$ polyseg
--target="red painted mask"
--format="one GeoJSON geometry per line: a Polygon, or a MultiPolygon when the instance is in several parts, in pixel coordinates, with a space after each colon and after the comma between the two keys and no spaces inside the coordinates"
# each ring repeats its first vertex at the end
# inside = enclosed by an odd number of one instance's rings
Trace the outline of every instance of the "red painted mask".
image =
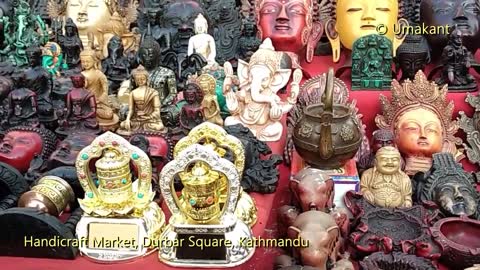
{"type": "Polygon", "coordinates": [[[42,153],[43,145],[43,141],[41,136],[35,132],[23,131],[11,131],[6,134],[4,138],[0,144],[0,161],[8,164],[17,169],[21,174],[26,173],[34,156],[42,153]]]}
{"type": "Polygon", "coordinates": [[[258,31],[261,39],[270,38],[276,50],[296,53],[301,58],[306,58],[309,63],[313,55],[313,50],[318,42],[323,32],[323,26],[319,23],[313,23],[313,6],[311,0],[261,0],[257,2],[256,9],[258,21],[257,22],[258,31]]]}

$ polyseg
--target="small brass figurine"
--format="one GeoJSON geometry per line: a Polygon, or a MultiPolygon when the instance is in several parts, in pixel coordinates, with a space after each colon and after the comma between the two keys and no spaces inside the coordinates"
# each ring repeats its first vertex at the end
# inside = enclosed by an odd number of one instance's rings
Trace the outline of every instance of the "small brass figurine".
{"type": "Polygon", "coordinates": [[[208,22],[202,14],[198,14],[197,18],[195,20],[195,36],[190,37],[189,41],[188,50],[188,55],[195,53],[202,55],[207,61],[208,65],[212,65],[216,64],[215,57],[216,59],[216,47],[214,38],[208,34],[208,22]]]}
{"type": "Polygon", "coordinates": [[[160,237],[160,241],[168,241],[174,243],[181,243],[183,239],[194,239],[198,241],[221,241],[216,249],[205,252],[205,248],[195,247],[188,247],[182,244],[176,248],[171,248],[164,245],[159,248],[159,260],[171,266],[195,267],[208,265],[214,267],[230,267],[244,263],[254,254],[255,246],[241,245],[242,237],[252,238],[251,229],[235,216],[234,212],[241,192],[240,175],[234,164],[227,160],[222,158],[210,147],[194,144],[185,149],[163,168],[159,180],[162,194],[172,215],[169,221],[169,225],[160,237]],[[173,187],[173,183],[175,175],[180,175],[184,187],[182,191],[182,200],[179,199],[173,187]],[[226,198],[224,206],[220,205],[222,177],[226,178],[226,198]]]}
{"type": "Polygon", "coordinates": [[[83,72],[82,73],[86,80],[86,88],[95,95],[97,107],[96,113],[99,124],[102,129],[107,130],[115,129],[118,124],[119,118],[114,112],[110,105],[108,97],[108,81],[106,77],[99,68],[99,62],[93,50],[83,50],[80,55],[83,72]]]}
{"type": "MultiPolygon", "coordinates": [[[[84,214],[77,227],[78,238],[87,236],[94,232],[91,226],[95,223],[108,224],[105,226],[111,226],[115,223],[121,223],[120,219],[133,219],[141,224],[135,231],[135,237],[142,235],[151,240],[158,239],[165,222],[164,214],[158,205],[153,200],[155,193],[152,189],[152,166],[147,154],[131,144],[120,136],[110,132],[106,132],[95,139],[92,144],[83,149],[79,154],[76,161],[76,167],[79,180],[85,192],[85,199],[79,199],[80,206],[83,210],[84,214]],[[98,158],[95,164],[97,180],[93,180],[90,168],[91,161],[98,158]],[[137,175],[133,174],[130,167],[132,161],[137,171],[137,175]]],[[[120,260],[137,256],[143,255],[145,251],[134,254],[128,254],[121,250],[115,250],[111,256],[102,256],[102,252],[88,247],[80,247],[81,251],[89,257],[102,261],[109,261],[120,260]]],[[[140,237],[137,241],[137,245],[143,247],[146,240],[140,237]]]]}
{"type": "Polygon", "coordinates": [[[453,108],[454,106],[453,101],[448,102],[446,95],[447,91],[447,84],[441,88],[434,82],[429,82],[424,74],[421,70],[417,72],[414,81],[406,80],[401,84],[395,80],[392,81],[392,101],[389,101],[385,96],[381,95],[380,99],[382,107],[382,115],[377,115],[375,120],[378,128],[392,130],[395,136],[395,144],[405,160],[405,172],[409,175],[413,175],[420,171],[424,172],[430,169],[431,165],[431,158],[434,153],[445,152],[452,153],[458,160],[463,158],[463,154],[457,149],[456,144],[460,144],[461,140],[453,135],[459,130],[456,121],[452,120],[453,108]]]}
{"type": "Polygon", "coordinates": [[[283,126],[280,121],[283,115],[287,113],[292,109],[296,102],[299,91],[299,84],[302,77],[302,73],[298,68],[294,73],[290,95],[284,103],[276,93],[288,83],[292,72],[291,69],[283,68],[282,64],[290,59],[288,55],[284,53],[275,51],[271,41],[268,37],[261,45],[259,50],[252,55],[249,64],[239,59],[238,68],[238,74],[240,81],[240,89],[236,92],[232,92],[232,80],[233,70],[231,65],[228,61],[224,65],[226,77],[224,84],[224,90],[227,106],[232,115],[225,119],[225,126],[238,124],[242,124],[250,129],[259,140],[269,142],[274,142],[280,140],[283,130],[283,126]]]}
{"type": "Polygon", "coordinates": [[[131,73],[137,86],[137,88],[132,91],[129,96],[129,111],[126,120],[121,123],[120,128],[117,132],[124,135],[129,135],[133,131],[141,130],[150,131],[166,131],[160,116],[160,107],[161,105],[158,91],[148,86],[149,73],[145,70],[144,66],[140,66],[131,73]]]}
{"type": "Polygon", "coordinates": [[[202,88],[204,95],[203,100],[201,105],[204,117],[206,121],[216,124],[223,127],[223,120],[220,113],[220,109],[216,93],[215,91],[216,87],[216,81],[214,77],[210,75],[206,74],[201,74],[197,79],[198,84],[202,88]]]}
{"type": "Polygon", "coordinates": [[[387,146],[379,149],[376,154],[375,166],[365,171],[362,176],[360,182],[361,190],[366,200],[378,206],[387,208],[404,207],[412,207],[412,187],[410,178],[405,173],[401,171],[400,165],[401,163],[401,157],[399,151],[395,148],[391,146],[387,146]]]}

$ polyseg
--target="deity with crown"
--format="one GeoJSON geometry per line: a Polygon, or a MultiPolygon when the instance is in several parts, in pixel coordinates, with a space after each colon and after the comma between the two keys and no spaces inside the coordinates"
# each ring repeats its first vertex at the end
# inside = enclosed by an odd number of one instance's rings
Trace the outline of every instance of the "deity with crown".
{"type": "Polygon", "coordinates": [[[166,246],[161,246],[159,252],[159,259],[170,266],[195,267],[230,267],[242,264],[251,258],[255,250],[255,246],[247,246],[242,244],[243,239],[252,239],[252,232],[248,225],[237,218],[234,212],[241,190],[239,174],[235,165],[226,159],[222,158],[210,147],[198,144],[194,144],[181,151],[175,158],[163,168],[159,179],[162,194],[172,215],[169,221],[169,225],[162,234],[160,238],[161,242],[181,243],[186,239],[195,239],[196,243],[208,241],[217,243],[215,250],[205,251],[205,248],[188,247],[184,244],[174,248],[166,246]],[[182,198],[178,198],[173,187],[174,178],[179,175],[183,185],[182,198]],[[220,204],[222,177],[226,179],[226,199],[223,208],[220,204]]]}
{"type": "MultiPolygon", "coordinates": [[[[119,135],[110,132],[106,132],[98,137],[88,146],[79,153],[76,163],[76,167],[80,183],[85,191],[85,199],[79,199],[80,206],[84,212],[83,218],[87,217],[94,223],[111,223],[117,220],[133,219],[140,221],[141,227],[145,229],[145,237],[151,240],[158,239],[165,223],[165,216],[157,203],[153,202],[155,193],[152,189],[152,169],[151,162],[146,153],[131,144],[119,135]],[[96,179],[92,178],[91,164],[94,160],[98,160],[94,163],[96,170],[96,179]],[[137,173],[136,180],[129,163],[134,163],[137,173]]],[[[76,230],[78,235],[84,235],[89,225],[81,220],[76,230]]],[[[97,259],[102,259],[97,256],[91,255],[97,259]]],[[[82,251],[89,256],[89,252],[82,251]]]]}

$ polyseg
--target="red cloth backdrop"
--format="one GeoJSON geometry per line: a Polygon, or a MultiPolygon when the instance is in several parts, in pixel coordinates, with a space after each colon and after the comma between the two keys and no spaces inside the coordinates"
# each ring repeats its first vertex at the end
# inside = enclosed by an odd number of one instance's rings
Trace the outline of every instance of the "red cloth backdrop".
{"type": "MultiPolygon", "coordinates": [[[[0,263],[3,269],[22,270],[105,270],[111,269],[120,270],[145,269],[143,270],[165,269],[171,270],[176,269],[182,269],[169,267],[158,261],[158,253],[154,252],[148,256],[129,263],[108,265],[93,263],[82,257],[72,260],[35,259],[31,258],[11,257],[0,257],[0,263]]],[[[253,230],[254,236],[265,238],[276,238],[276,209],[281,206],[290,203],[291,195],[288,189],[288,183],[290,175],[289,169],[283,165],[279,166],[280,174],[280,182],[276,194],[251,194],[255,201],[258,209],[258,221],[253,230]]],[[[382,94],[390,97],[389,90],[384,91],[350,91],[350,99],[355,99],[360,112],[363,116],[363,122],[367,127],[367,134],[370,138],[372,132],[376,129],[374,120],[376,115],[380,112],[379,95],[382,94]]],[[[279,248],[259,247],[252,258],[244,264],[230,269],[241,270],[265,270],[272,269],[274,259],[279,253],[279,248]]],[[[332,65],[331,56],[315,57],[313,63],[304,65],[304,69],[313,76],[320,73],[327,72],[329,67],[332,66],[336,69],[342,65],[342,60],[340,63],[332,65]]],[[[458,116],[458,111],[465,111],[468,116],[472,116],[473,110],[465,101],[466,93],[449,93],[448,98],[454,101],[455,105],[454,119],[458,116]]],[[[470,171],[479,169],[471,164],[465,159],[462,163],[466,169],[470,171]]],[[[282,154],[282,145],[277,143],[271,146],[274,153],[282,154]]],[[[350,87],[351,83],[349,77],[351,73],[347,72],[340,78],[350,87]]],[[[166,213],[168,211],[164,204],[162,208],[166,213]]],[[[282,137],[285,138],[285,131],[282,137]]],[[[460,131],[460,136],[464,138],[460,131]]],[[[430,67],[427,70],[427,72],[432,68],[430,67]]],[[[440,269],[447,269],[443,267],[440,269]]]]}

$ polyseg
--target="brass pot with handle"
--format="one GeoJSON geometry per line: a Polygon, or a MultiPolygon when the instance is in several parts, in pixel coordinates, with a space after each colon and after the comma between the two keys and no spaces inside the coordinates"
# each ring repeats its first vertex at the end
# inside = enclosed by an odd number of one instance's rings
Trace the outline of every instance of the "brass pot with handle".
{"type": "Polygon", "coordinates": [[[354,157],[360,146],[362,138],[360,125],[355,113],[352,108],[346,105],[338,104],[333,104],[334,71],[331,67],[328,72],[322,103],[310,105],[304,108],[303,115],[294,127],[293,140],[297,153],[304,159],[307,164],[315,168],[322,169],[334,169],[339,168],[346,164],[350,159],[354,157]]]}

